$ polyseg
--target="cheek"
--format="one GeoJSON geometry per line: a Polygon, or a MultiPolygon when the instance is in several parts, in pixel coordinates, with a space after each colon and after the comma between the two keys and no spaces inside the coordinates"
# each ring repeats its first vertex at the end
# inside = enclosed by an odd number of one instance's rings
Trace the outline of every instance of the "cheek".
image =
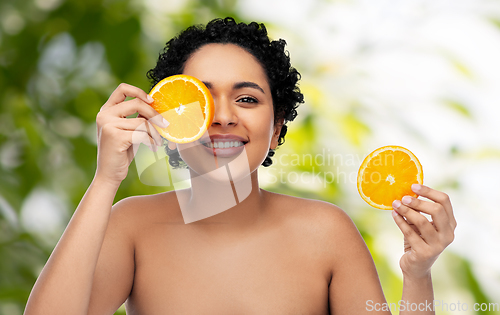
{"type": "Polygon", "coordinates": [[[253,112],[252,114],[245,117],[245,125],[247,126],[247,130],[251,131],[251,135],[253,135],[253,141],[257,142],[269,142],[272,137],[274,129],[274,114],[272,109],[266,109],[261,110],[253,112]]]}

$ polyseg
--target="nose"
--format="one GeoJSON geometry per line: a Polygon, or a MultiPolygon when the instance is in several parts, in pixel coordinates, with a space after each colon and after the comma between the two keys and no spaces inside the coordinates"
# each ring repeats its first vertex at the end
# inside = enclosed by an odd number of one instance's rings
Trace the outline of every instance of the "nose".
{"type": "Polygon", "coordinates": [[[225,127],[238,124],[238,119],[235,110],[230,101],[224,98],[214,100],[214,105],[215,109],[214,118],[211,126],[218,126],[225,127]]]}

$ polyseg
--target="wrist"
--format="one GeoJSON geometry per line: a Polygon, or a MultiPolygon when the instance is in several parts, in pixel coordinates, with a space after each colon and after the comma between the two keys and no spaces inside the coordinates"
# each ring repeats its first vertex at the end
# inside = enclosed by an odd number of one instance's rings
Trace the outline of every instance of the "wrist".
{"type": "Polygon", "coordinates": [[[405,283],[422,285],[423,284],[432,283],[432,279],[430,269],[428,272],[421,274],[416,275],[414,274],[410,274],[403,272],[403,280],[405,283]]]}
{"type": "Polygon", "coordinates": [[[100,175],[96,173],[91,184],[93,187],[97,187],[100,189],[112,190],[116,192],[118,189],[121,183],[121,181],[112,180],[100,175]]]}

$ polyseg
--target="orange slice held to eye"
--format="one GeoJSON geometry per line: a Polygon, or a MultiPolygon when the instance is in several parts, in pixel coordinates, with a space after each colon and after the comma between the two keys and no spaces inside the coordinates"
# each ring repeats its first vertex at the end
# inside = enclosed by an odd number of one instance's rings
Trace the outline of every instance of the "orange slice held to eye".
{"type": "Polygon", "coordinates": [[[167,128],[161,128],[155,125],[154,126],[161,136],[172,142],[179,143],[186,143],[196,141],[205,133],[212,123],[214,115],[214,102],[210,92],[203,82],[191,76],[185,75],[174,75],[164,79],[155,85],[149,94],[155,101],[150,105],[170,123],[167,128]]]}
{"type": "Polygon", "coordinates": [[[423,173],[422,166],[416,156],[409,150],[400,146],[385,146],[375,150],[366,157],[360,167],[358,174],[357,183],[358,191],[364,201],[376,208],[386,210],[392,210],[392,202],[395,200],[400,200],[406,195],[418,197],[411,189],[411,184],[423,184],[423,173]]]}

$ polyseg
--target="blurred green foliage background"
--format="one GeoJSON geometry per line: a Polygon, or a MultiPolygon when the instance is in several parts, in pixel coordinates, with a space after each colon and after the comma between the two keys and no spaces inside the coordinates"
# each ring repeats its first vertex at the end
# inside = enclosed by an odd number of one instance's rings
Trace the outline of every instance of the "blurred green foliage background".
{"type": "MultiPolygon", "coordinates": [[[[149,90],[145,73],[154,66],[158,54],[167,40],[186,27],[218,17],[232,16],[241,21],[250,22],[250,15],[244,9],[248,7],[235,0],[144,1],[92,0],[2,0],[0,6],[0,314],[16,315],[22,313],[33,284],[93,177],[96,165],[96,146],[95,117],[101,106],[119,83],[124,82],[149,90]]],[[[293,64],[303,75],[302,89],[306,97],[296,122],[292,123],[285,145],[278,150],[273,168],[262,171],[263,186],[273,191],[332,202],[344,208],[354,220],[373,254],[388,302],[397,302],[401,296],[402,283],[397,264],[402,251],[402,239],[387,213],[372,210],[360,201],[348,177],[359,166],[360,160],[377,142],[373,136],[379,126],[369,121],[373,115],[363,102],[363,90],[347,87],[352,81],[335,59],[315,65],[299,51],[304,44],[298,36],[267,14],[257,21],[266,23],[272,38],[283,36],[288,40],[293,64]],[[325,177],[314,185],[289,177],[278,177],[278,170],[285,174],[319,174],[333,176],[345,173],[343,180],[327,181],[325,177]],[[303,158],[306,154],[333,156],[337,153],[345,160],[334,165],[303,158]],[[294,154],[302,157],[300,162],[294,163],[294,154]],[[388,229],[393,234],[384,234],[388,229]]],[[[450,250],[440,258],[435,275],[436,298],[472,303],[497,302],[498,292],[489,295],[474,271],[473,262],[462,253],[450,250]]],[[[161,192],[170,188],[145,186],[138,180],[136,172],[131,171],[119,189],[116,201],[128,196],[161,192]]],[[[433,181],[439,189],[460,193],[460,183],[452,171],[433,181]]],[[[447,102],[450,115],[473,116],[467,104],[455,99],[447,102]]],[[[439,154],[452,159],[465,152],[450,142],[439,154]]],[[[418,132],[405,130],[416,140],[417,151],[428,152],[418,132]]],[[[459,76],[471,75],[467,66],[452,58],[459,76]]],[[[356,6],[356,1],[313,1],[319,5],[339,4],[356,6]]],[[[498,163],[498,147],[482,152],[498,163]]],[[[123,307],[115,314],[125,314],[123,307]]],[[[359,60],[364,58],[361,50],[359,60]]]]}

